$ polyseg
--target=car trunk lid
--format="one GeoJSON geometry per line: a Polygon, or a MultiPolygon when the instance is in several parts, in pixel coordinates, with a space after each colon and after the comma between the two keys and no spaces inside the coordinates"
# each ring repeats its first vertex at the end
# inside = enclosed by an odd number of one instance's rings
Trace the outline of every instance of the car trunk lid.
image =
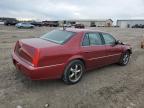
{"type": "Polygon", "coordinates": [[[42,48],[55,46],[58,44],[54,43],[38,38],[33,38],[31,39],[27,39],[19,40],[16,44],[14,52],[15,52],[17,56],[18,56],[24,60],[32,65],[37,66],[39,57],[40,55],[40,49],[42,48]]]}

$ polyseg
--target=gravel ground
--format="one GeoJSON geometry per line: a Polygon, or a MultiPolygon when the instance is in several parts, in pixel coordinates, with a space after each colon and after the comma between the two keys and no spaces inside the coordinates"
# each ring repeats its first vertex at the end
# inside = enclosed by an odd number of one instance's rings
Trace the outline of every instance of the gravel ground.
{"type": "Polygon", "coordinates": [[[27,38],[38,37],[43,34],[55,28],[43,27],[38,27],[32,30],[26,29],[18,29],[14,27],[10,27],[0,26],[0,108],[47,108],[45,107],[52,108],[144,108],[144,49],[140,49],[140,43],[142,36],[144,33],[144,29],[131,29],[109,28],[89,28],[92,29],[101,30],[112,34],[119,39],[123,41],[132,45],[133,47],[133,53],[131,57],[130,63],[126,66],[123,67],[115,64],[111,65],[95,70],[88,72],[84,75],[82,80],[78,84],[72,85],[66,85],[60,80],[52,80],[36,81],[32,81],[28,79],[15,69],[12,63],[11,58],[11,52],[13,48],[16,41],[23,38],[27,38]]]}

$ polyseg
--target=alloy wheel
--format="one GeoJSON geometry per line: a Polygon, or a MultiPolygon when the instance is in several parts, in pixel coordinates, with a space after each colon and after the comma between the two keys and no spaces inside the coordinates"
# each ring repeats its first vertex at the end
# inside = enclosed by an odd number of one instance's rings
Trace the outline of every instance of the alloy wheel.
{"type": "Polygon", "coordinates": [[[70,71],[69,75],[69,79],[71,82],[75,82],[79,80],[81,77],[83,69],[81,68],[83,68],[81,64],[74,64],[74,65],[70,67],[69,71],[70,71]]]}
{"type": "Polygon", "coordinates": [[[123,57],[123,64],[127,64],[129,61],[129,57],[130,57],[128,53],[126,53],[123,57]]]}

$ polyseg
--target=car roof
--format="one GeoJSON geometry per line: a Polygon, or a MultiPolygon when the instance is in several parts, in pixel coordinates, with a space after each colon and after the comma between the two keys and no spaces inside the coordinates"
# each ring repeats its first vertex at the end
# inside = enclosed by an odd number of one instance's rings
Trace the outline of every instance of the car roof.
{"type": "MultiPolygon", "coordinates": [[[[84,29],[72,28],[65,28],[65,31],[74,32],[78,33],[81,32],[94,32],[105,33],[107,33],[102,31],[96,30],[84,29]]],[[[64,30],[62,28],[59,30],[64,30]]]]}

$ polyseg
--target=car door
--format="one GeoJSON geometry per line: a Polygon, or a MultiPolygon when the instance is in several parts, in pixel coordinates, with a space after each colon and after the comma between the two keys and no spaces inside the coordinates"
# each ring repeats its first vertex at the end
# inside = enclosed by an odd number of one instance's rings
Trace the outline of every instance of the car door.
{"type": "Polygon", "coordinates": [[[105,43],[106,53],[106,63],[109,64],[115,63],[119,61],[120,58],[122,53],[122,49],[121,45],[116,44],[116,39],[111,35],[107,33],[101,33],[101,34],[103,38],[105,43]]]}
{"type": "Polygon", "coordinates": [[[84,35],[82,44],[81,49],[82,54],[86,61],[87,68],[89,69],[98,68],[96,67],[101,67],[104,63],[105,61],[103,60],[103,56],[105,56],[105,45],[104,45],[101,37],[99,33],[92,32],[88,32],[90,33],[87,33],[84,35]]]}
{"type": "Polygon", "coordinates": [[[26,23],[22,23],[22,27],[26,27],[26,23]]]}

